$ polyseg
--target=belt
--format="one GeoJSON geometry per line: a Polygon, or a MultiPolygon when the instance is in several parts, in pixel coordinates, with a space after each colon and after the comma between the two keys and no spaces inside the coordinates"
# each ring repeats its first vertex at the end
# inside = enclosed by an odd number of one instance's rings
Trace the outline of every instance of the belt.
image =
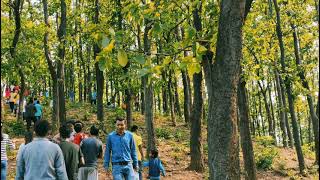
{"type": "Polygon", "coordinates": [[[127,165],[131,162],[123,161],[121,162],[112,162],[112,165],[127,165]]]}

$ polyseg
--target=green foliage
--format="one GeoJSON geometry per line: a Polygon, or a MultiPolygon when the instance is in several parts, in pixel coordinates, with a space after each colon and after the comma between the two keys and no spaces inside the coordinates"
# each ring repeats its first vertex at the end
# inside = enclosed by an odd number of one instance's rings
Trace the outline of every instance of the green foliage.
{"type": "Polygon", "coordinates": [[[8,121],[3,124],[4,132],[5,132],[11,136],[11,137],[16,136],[23,136],[25,132],[25,128],[26,128],[24,124],[22,123],[24,122],[18,121],[8,121]]]}
{"type": "Polygon", "coordinates": [[[302,147],[302,151],[304,156],[312,159],[315,157],[315,153],[314,148],[315,150],[315,145],[313,141],[312,143],[308,144],[304,144],[302,147]]]}
{"type": "Polygon", "coordinates": [[[275,141],[272,136],[257,136],[259,137],[255,137],[255,139],[256,143],[265,147],[269,147],[275,145],[275,141]]]}
{"type": "Polygon", "coordinates": [[[156,135],[156,137],[166,139],[170,139],[172,138],[172,134],[171,136],[170,133],[168,129],[164,128],[157,128],[155,129],[156,135]]]}
{"type": "Polygon", "coordinates": [[[262,147],[264,148],[257,150],[259,151],[255,151],[255,159],[257,168],[260,169],[266,170],[271,169],[273,162],[274,158],[278,155],[277,149],[274,147],[262,147]]]}

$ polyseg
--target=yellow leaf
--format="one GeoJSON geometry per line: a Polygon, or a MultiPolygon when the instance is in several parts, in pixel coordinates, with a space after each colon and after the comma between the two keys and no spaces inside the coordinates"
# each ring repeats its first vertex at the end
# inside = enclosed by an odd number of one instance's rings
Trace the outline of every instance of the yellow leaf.
{"type": "Polygon", "coordinates": [[[121,49],[121,50],[118,51],[118,57],[117,55],[118,59],[118,63],[123,67],[125,67],[127,65],[128,61],[127,55],[125,51],[121,49]]]}
{"type": "Polygon", "coordinates": [[[197,53],[200,54],[201,54],[207,51],[207,48],[206,48],[198,43],[197,44],[198,49],[197,47],[197,53]]]}
{"type": "Polygon", "coordinates": [[[32,28],[33,26],[33,22],[32,21],[28,21],[26,24],[27,29],[28,28],[32,28]]]}
{"type": "Polygon", "coordinates": [[[111,52],[114,47],[114,42],[116,41],[112,40],[109,44],[109,45],[104,48],[103,51],[108,53],[111,52]]]}
{"type": "Polygon", "coordinates": [[[167,56],[168,57],[164,58],[164,60],[163,65],[166,65],[170,63],[171,62],[171,58],[167,56]]]}
{"type": "Polygon", "coordinates": [[[157,12],[155,15],[156,17],[160,17],[160,13],[157,12]]]}

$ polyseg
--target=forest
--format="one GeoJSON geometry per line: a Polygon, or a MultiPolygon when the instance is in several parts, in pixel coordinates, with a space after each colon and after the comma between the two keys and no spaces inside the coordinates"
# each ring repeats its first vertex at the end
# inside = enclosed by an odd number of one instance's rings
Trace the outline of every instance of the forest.
{"type": "MultiPolygon", "coordinates": [[[[143,142],[143,148],[147,155],[153,149],[158,149],[168,175],[162,179],[178,180],[197,179],[219,180],[228,179],[319,179],[319,0],[194,0],[188,1],[174,0],[6,0],[1,2],[1,110],[2,132],[8,133],[17,145],[23,142],[23,135],[26,130],[22,114],[24,100],[33,97],[39,98],[44,109],[43,118],[51,122],[53,135],[58,132],[60,125],[71,119],[80,120],[85,124],[85,131],[89,131],[89,125],[95,124],[101,131],[99,136],[104,145],[106,136],[115,128],[114,119],[120,116],[126,119],[127,130],[134,125],[139,125],[143,142]],[[19,86],[19,100],[16,117],[11,113],[5,97],[5,89],[11,85],[19,86]],[[96,96],[96,104],[92,104],[92,95],[96,96]]],[[[9,162],[8,177],[14,178],[16,150],[8,154],[9,162]]],[[[99,169],[99,179],[106,179],[102,169],[99,169]]],[[[100,161],[99,168],[103,168],[100,161]]]]}

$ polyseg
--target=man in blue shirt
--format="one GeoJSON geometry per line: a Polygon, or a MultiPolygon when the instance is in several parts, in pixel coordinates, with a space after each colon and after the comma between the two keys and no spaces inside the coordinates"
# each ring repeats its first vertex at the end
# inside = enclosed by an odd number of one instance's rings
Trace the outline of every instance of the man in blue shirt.
{"type": "Polygon", "coordinates": [[[91,105],[94,104],[96,105],[97,93],[95,87],[91,95],[91,105]]]}
{"type": "Polygon", "coordinates": [[[41,104],[40,106],[40,102],[38,99],[36,103],[34,106],[36,110],[35,114],[34,114],[36,121],[42,120],[41,119],[43,110],[41,104]]]}
{"type": "Polygon", "coordinates": [[[135,178],[135,173],[138,169],[138,161],[137,156],[134,139],[132,133],[125,130],[125,120],[122,118],[116,118],[116,124],[117,130],[109,134],[106,141],[106,149],[104,159],[104,167],[107,172],[107,177],[110,173],[109,169],[110,159],[112,164],[112,173],[114,180],[122,180],[123,177],[126,180],[131,180],[135,178]],[[112,153],[112,158],[111,156],[112,153]]]}
{"type": "Polygon", "coordinates": [[[63,180],[67,180],[68,178],[65,165],[63,154],[59,146],[56,144],[49,141],[46,136],[47,136],[49,129],[49,122],[45,120],[41,121],[38,121],[35,126],[35,130],[37,138],[36,138],[31,142],[26,145],[25,146],[21,153],[21,155],[17,162],[17,170],[15,180],[40,180],[48,179],[63,180]]]}

